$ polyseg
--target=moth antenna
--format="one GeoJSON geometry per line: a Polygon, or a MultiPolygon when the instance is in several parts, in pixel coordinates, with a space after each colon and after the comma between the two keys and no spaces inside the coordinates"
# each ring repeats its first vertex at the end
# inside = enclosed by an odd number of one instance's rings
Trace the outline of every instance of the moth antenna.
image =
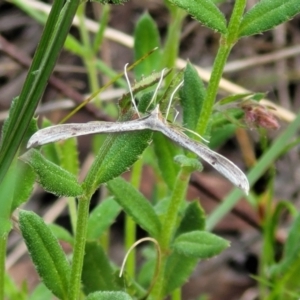
{"type": "Polygon", "coordinates": [[[167,120],[168,116],[170,110],[171,104],[173,100],[175,94],[182,85],[183,85],[184,81],[181,81],[178,85],[174,90],[172,94],[171,95],[169,103],[167,109],[166,113],[166,117],[165,117],[167,120]]]}
{"type": "Polygon", "coordinates": [[[124,70],[124,75],[126,79],[129,89],[129,90],[131,97],[131,101],[140,119],[140,115],[137,107],[136,104],[133,94],[130,82],[128,77],[127,70],[128,62],[126,65],[125,63],[124,70]]]}
{"type": "Polygon", "coordinates": [[[164,73],[167,68],[164,68],[162,71],[160,79],[155,90],[151,100],[148,105],[147,108],[148,109],[155,99],[157,95],[158,91],[158,90],[160,87],[162,83],[164,73]]]}

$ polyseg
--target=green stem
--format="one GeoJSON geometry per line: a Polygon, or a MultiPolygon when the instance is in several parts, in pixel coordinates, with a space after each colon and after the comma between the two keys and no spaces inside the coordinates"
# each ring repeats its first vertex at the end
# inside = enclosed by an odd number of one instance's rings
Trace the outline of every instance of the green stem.
{"type": "Polygon", "coordinates": [[[207,94],[198,121],[196,128],[196,132],[203,136],[205,135],[209,122],[212,112],[218,90],[220,80],[221,80],[225,64],[232,48],[236,42],[237,39],[239,26],[241,21],[246,3],[246,0],[236,0],[228,28],[228,32],[226,36],[222,36],[220,42],[220,46],[216,58],[214,62],[213,68],[207,89],[207,94]]]}
{"type": "Polygon", "coordinates": [[[159,238],[159,242],[162,254],[161,263],[161,268],[160,268],[156,285],[155,285],[151,294],[154,299],[163,299],[164,288],[165,284],[165,275],[164,277],[168,257],[170,252],[170,246],[176,226],[177,217],[180,206],[185,197],[189,181],[190,175],[190,171],[186,168],[182,168],[179,173],[175,182],[174,187],[175,187],[171,196],[170,203],[166,214],[163,220],[163,229],[159,238]]]}
{"type": "Polygon", "coordinates": [[[221,44],[214,62],[213,68],[210,79],[208,84],[206,97],[202,107],[201,111],[196,128],[196,132],[205,137],[206,132],[212,113],[213,107],[218,90],[220,80],[222,77],[224,67],[231,49],[231,46],[229,46],[221,40],[221,44]]]}
{"type": "Polygon", "coordinates": [[[78,215],[76,231],[74,248],[72,264],[71,274],[69,288],[69,300],[75,300],[79,299],[81,283],[81,276],[84,256],[85,250],[85,246],[87,230],[87,224],[89,212],[90,197],[84,197],[79,198],[78,203],[78,215]]]}
{"type": "Polygon", "coordinates": [[[72,232],[75,234],[76,230],[77,218],[77,214],[76,199],[72,197],[68,197],[68,208],[71,221],[72,232]]]}
{"type": "Polygon", "coordinates": [[[5,266],[6,250],[7,236],[6,234],[0,238],[0,299],[4,299],[4,291],[5,273],[5,266]]]}
{"type": "MultiPolygon", "coordinates": [[[[136,239],[136,225],[135,223],[129,215],[126,215],[125,222],[125,247],[126,251],[135,243],[136,239]]],[[[135,272],[136,266],[135,261],[136,263],[136,250],[134,247],[130,253],[130,254],[127,259],[126,264],[126,271],[131,278],[135,278],[135,272]]]]}
{"type": "MultiPolygon", "coordinates": [[[[81,38],[85,51],[84,50],[84,55],[82,58],[86,67],[88,76],[90,90],[94,93],[99,90],[99,88],[96,64],[96,58],[94,55],[93,47],[90,42],[89,33],[86,26],[85,11],[86,4],[82,3],[78,8],[77,13],[77,15],[79,19],[79,30],[81,38]]],[[[99,100],[97,104],[100,108],[101,103],[99,100]]]]}
{"type": "Polygon", "coordinates": [[[179,8],[175,8],[171,13],[171,20],[168,29],[166,41],[164,46],[163,55],[161,63],[161,67],[163,68],[167,67],[170,68],[174,67],[176,60],[178,56],[178,52],[180,41],[180,36],[182,24],[182,22],[186,14],[183,10],[179,8]]]}
{"type": "Polygon", "coordinates": [[[104,37],[104,33],[108,23],[110,12],[110,5],[106,5],[108,4],[102,6],[103,10],[100,24],[99,28],[95,37],[93,45],[93,50],[95,56],[99,50],[99,48],[101,45],[104,37]]]}
{"type": "MultiPolygon", "coordinates": [[[[126,215],[125,224],[125,245],[127,251],[135,242],[136,240],[136,225],[135,223],[130,216],[126,215]]],[[[132,169],[131,180],[132,185],[136,188],[138,189],[140,185],[140,181],[142,170],[143,163],[142,160],[138,160],[134,165],[132,169]]],[[[129,276],[133,278],[134,278],[135,274],[136,266],[136,251],[137,250],[133,249],[130,254],[127,260],[126,265],[126,270],[129,276]]]]}

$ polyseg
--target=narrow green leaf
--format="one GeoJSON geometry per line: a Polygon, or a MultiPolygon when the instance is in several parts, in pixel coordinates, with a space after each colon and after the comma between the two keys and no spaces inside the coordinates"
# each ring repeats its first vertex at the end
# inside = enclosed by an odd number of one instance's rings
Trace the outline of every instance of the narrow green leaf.
{"type": "Polygon", "coordinates": [[[132,300],[132,298],[127,294],[123,292],[118,292],[105,291],[101,292],[96,292],[92,294],[88,295],[89,296],[85,299],[88,300],[132,300]]]}
{"type": "Polygon", "coordinates": [[[242,20],[239,31],[239,37],[249,36],[263,32],[271,29],[278,25],[287,21],[294,17],[294,16],[300,12],[299,0],[261,0],[252,8],[246,13],[242,20]]]}
{"type": "Polygon", "coordinates": [[[33,190],[36,177],[35,173],[34,172],[31,167],[23,162],[19,161],[18,161],[16,165],[15,175],[16,177],[15,185],[14,190],[13,201],[11,209],[11,213],[18,207],[23,203],[28,200],[33,190]]]}
{"type": "Polygon", "coordinates": [[[69,231],[68,231],[64,228],[56,224],[48,224],[48,226],[56,238],[57,239],[61,241],[63,241],[68,243],[71,245],[73,245],[74,239],[72,235],[71,235],[69,231]]]}
{"type": "Polygon", "coordinates": [[[191,232],[185,233],[176,238],[172,247],[175,251],[179,253],[188,257],[195,257],[200,259],[204,259],[212,257],[218,254],[229,246],[229,242],[220,237],[208,232],[204,231],[193,231],[191,232]]]}
{"type": "MultiPolygon", "coordinates": [[[[137,23],[135,28],[134,37],[134,56],[135,60],[137,60],[147,53],[152,50],[156,47],[160,47],[160,39],[158,29],[156,24],[148,13],[144,13],[140,18],[137,23]]],[[[157,70],[161,59],[161,56],[159,50],[156,50],[153,54],[136,66],[134,70],[137,78],[139,79],[144,75],[148,75],[155,70],[157,70]]]]}
{"type": "Polygon", "coordinates": [[[187,232],[203,230],[205,229],[205,213],[203,209],[199,204],[199,200],[195,200],[188,204],[188,205],[184,212],[184,215],[177,230],[176,235],[177,236],[187,232]]]}
{"type": "Polygon", "coordinates": [[[3,181],[0,184],[1,197],[0,206],[0,235],[1,239],[5,238],[8,234],[12,228],[11,219],[12,204],[13,198],[14,193],[15,181],[16,160],[14,160],[5,176],[3,181]]]}
{"type": "Polygon", "coordinates": [[[82,274],[82,279],[83,287],[85,294],[88,294],[96,291],[103,290],[116,290],[116,285],[114,279],[114,273],[108,258],[105,254],[101,246],[95,242],[86,242],[85,253],[82,274]]]}
{"type": "MultiPolygon", "coordinates": [[[[193,66],[188,62],[184,71],[184,84],[180,92],[181,105],[183,109],[183,123],[184,127],[193,130],[195,129],[197,124],[204,100],[206,95],[206,91],[203,83],[197,72],[193,66]]],[[[188,136],[192,133],[187,132],[188,136]]]]}
{"type": "Polygon", "coordinates": [[[202,23],[209,28],[222,34],[226,34],[227,30],[226,25],[226,19],[222,13],[214,3],[213,1],[209,0],[188,0],[190,1],[182,0],[170,0],[170,2],[175,4],[175,5],[180,7],[193,16],[197,20],[202,23]]]}
{"type": "Polygon", "coordinates": [[[116,201],[122,206],[127,214],[133,218],[133,220],[154,237],[157,237],[161,229],[161,224],[153,208],[147,199],[138,191],[130,184],[121,178],[117,178],[107,183],[108,188],[112,194],[116,197],[116,201]]]}
{"type": "Polygon", "coordinates": [[[100,238],[102,234],[106,231],[115,220],[121,209],[120,205],[115,201],[113,197],[110,197],[101,202],[90,214],[88,222],[87,239],[90,240],[95,240],[100,238]]]}
{"type": "Polygon", "coordinates": [[[168,139],[160,133],[154,133],[153,135],[154,149],[159,169],[164,180],[170,189],[173,189],[180,167],[174,161],[174,157],[183,151],[178,147],[177,147],[168,139]]]}
{"type": "Polygon", "coordinates": [[[56,296],[60,299],[67,299],[68,283],[70,272],[70,266],[62,249],[52,232],[39,216],[32,212],[21,210],[19,216],[20,229],[25,242],[32,259],[40,276],[43,280],[45,284],[53,293],[56,296]]]}
{"type": "Polygon", "coordinates": [[[192,257],[188,257],[184,255],[178,253],[174,251],[168,258],[167,263],[165,275],[165,279],[166,285],[164,294],[167,295],[169,294],[177,288],[182,286],[187,280],[192,273],[199,259],[192,257]]]}
{"type": "Polygon", "coordinates": [[[81,0],[73,0],[64,2],[57,0],[52,6],[42,37],[35,54],[30,68],[27,75],[24,85],[19,97],[16,102],[12,113],[6,126],[6,134],[4,134],[1,141],[0,162],[0,182],[2,181],[16,153],[29,124],[34,114],[34,112],[43,93],[53,69],[57,58],[62,48],[76,11],[81,0]]]}
{"type": "Polygon", "coordinates": [[[20,157],[24,162],[29,164],[33,168],[34,172],[38,175],[38,182],[42,185],[44,189],[54,194],[61,196],[67,196],[76,197],[82,195],[83,191],[81,186],[78,182],[75,176],[67,171],[47,160],[42,156],[40,152],[34,149],[30,149],[29,151],[24,154],[20,157]]]}

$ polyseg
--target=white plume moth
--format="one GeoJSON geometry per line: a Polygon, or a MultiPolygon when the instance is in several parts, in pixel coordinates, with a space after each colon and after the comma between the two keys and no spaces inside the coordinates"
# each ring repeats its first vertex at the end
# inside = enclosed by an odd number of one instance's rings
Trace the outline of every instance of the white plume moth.
{"type": "Polygon", "coordinates": [[[159,106],[155,106],[157,107],[148,115],[135,120],[120,122],[92,122],[80,124],[80,123],[63,124],[49,127],[42,129],[35,133],[30,139],[27,145],[28,148],[38,146],[57,141],[83,135],[99,133],[115,133],[137,131],[148,129],[160,132],[176,143],[194,153],[208,163],[219,172],[248,195],[249,189],[249,183],[244,173],[232,162],[223,156],[210,149],[206,146],[188,137],[173,125],[168,123],[163,117],[159,110],[159,106]]]}

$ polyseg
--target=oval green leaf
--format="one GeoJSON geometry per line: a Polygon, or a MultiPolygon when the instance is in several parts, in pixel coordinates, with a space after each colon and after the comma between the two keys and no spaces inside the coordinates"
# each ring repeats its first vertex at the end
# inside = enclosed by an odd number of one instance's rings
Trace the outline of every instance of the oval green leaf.
{"type": "Polygon", "coordinates": [[[249,36],[263,32],[269,30],[282,23],[289,20],[293,17],[300,12],[300,5],[299,0],[261,0],[251,9],[246,13],[242,20],[239,31],[239,37],[249,36]]]}
{"type": "MultiPolygon", "coordinates": [[[[195,130],[202,107],[206,94],[206,90],[202,81],[194,67],[188,62],[184,71],[184,84],[180,92],[180,100],[183,110],[183,123],[186,128],[193,130],[195,130]]],[[[188,132],[186,134],[190,136],[192,134],[188,132]]]]}
{"type": "Polygon", "coordinates": [[[188,257],[195,257],[201,259],[206,259],[214,256],[218,254],[229,246],[229,242],[224,239],[213,234],[205,231],[193,231],[191,232],[185,233],[176,238],[172,247],[175,251],[179,253],[188,257]]]}
{"type": "Polygon", "coordinates": [[[121,209],[120,205],[115,201],[113,197],[110,197],[110,198],[103,200],[90,214],[88,222],[87,239],[90,240],[96,240],[100,238],[101,236],[109,227],[115,220],[121,209]]]}
{"type": "Polygon", "coordinates": [[[44,158],[38,150],[31,149],[21,156],[20,159],[29,164],[33,169],[38,176],[38,180],[39,182],[45,190],[59,196],[63,196],[76,197],[82,195],[83,191],[81,186],[74,175],[65,170],[44,158]]]}
{"type": "Polygon", "coordinates": [[[83,287],[85,294],[90,294],[90,293],[102,290],[104,291],[107,290],[112,291],[117,289],[116,284],[114,278],[114,271],[112,267],[108,258],[103,249],[98,243],[94,242],[86,242],[85,253],[82,272],[82,279],[83,287]]]}
{"type": "Polygon", "coordinates": [[[121,178],[117,178],[107,183],[108,188],[112,194],[116,197],[116,201],[120,204],[128,215],[132,217],[135,222],[154,237],[157,237],[160,232],[161,228],[161,224],[158,217],[155,212],[153,208],[147,199],[128,182],[121,178]]]}
{"type": "MultiPolygon", "coordinates": [[[[159,32],[156,24],[148,13],[144,13],[138,21],[135,28],[134,37],[134,53],[135,61],[139,59],[144,55],[155,48],[160,46],[160,41],[159,32]]],[[[144,75],[149,75],[153,70],[157,70],[160,62],[160,53],[158,49],[143,61],[136,66],[134,70],[137,78],[141,78],[144,75]]]]}
{"type": "Polygon", "coordinates": [[[197,20],[202,23],[209,28],[222,34],[227,34],[226,19],[222,13],[214,3],[213,1],[209,0],[188,0],[190,1],[182,0],[170,0],[170,2],[183,9],[197,20]]]}
{"type": "Polygon", "coordinates": [[[67,299],[68,284],[70,273],[70,266],[62,249],[52,232],[39,216],[32,212],[21,210],[19,216],[20,229],[33,262],[36,267],[37,271],[47,287],[60,299],[67,299]]]}

